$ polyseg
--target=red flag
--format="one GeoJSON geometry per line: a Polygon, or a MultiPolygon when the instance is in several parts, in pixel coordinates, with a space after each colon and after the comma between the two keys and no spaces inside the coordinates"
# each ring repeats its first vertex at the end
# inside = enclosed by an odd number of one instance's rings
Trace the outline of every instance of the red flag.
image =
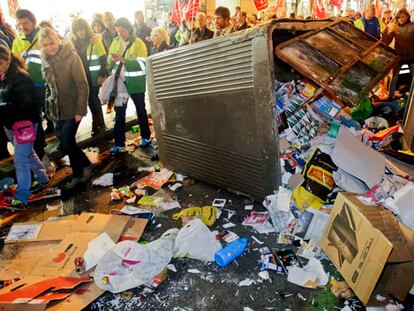
{"type": "Polygon", "coordinates": [[[187,8],[188,7],[186,1],[184,1],[181,6],[181,16],[183,20],[186,16],[187,8]]]}
{"type": "Polygon", "coordinates": [[[18,0],[8,0],[8,4],[9,16],[15,18],[15,14],[18,9],[19,9],[19,5],[18,0]]]}
{"type": "Polygon", "coordinates": [[[286,14],[286,5],[285,0],[277,0],[276,4],[268,9],[269,14],[270,13],[274,13],[280,18],[285,16],[286,14]]]}
{"type": "Polygon", "coordinates": [[[260,11],[265,10],[268,6],[268,0],[253,0],[256,8],[259,12],[260,11]]]}
{"type": "Polygon", "coordinates": [[[314,6],[313,8],[314,14],[317,18],[322,19],[323,19],[327,18],[327,14],[323,4],[322,0],[315,0],[314,2],[314,6]]]}
{"type": "Polygon", "coordinates": [[[344,0],[330,0],[330,2],[329,3],[334,6],[335,6],[339,9],[342,7],[343,1],[344,0]]]}
{"type": "Polygon", "coordinates": [[[189,2],[187,6],[186,19],[187,20],[191,18],[195,18],[196,15],[200,4],[199,0],[189,0],[189,2]]]}
{"type": "Polygon", "coordinates": [[[175,0],[173,4],[172,17],[171,15],[172,21],[173,21],[178,25],[182,24],[181,23],[181,11],[180,0],[175,0]]]}

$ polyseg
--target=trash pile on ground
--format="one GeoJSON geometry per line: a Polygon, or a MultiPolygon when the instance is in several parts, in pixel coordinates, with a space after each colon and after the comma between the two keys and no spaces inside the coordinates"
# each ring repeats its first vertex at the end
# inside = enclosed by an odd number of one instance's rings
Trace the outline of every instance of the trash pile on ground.
{"type": "Polygon", "coordinates": [[[326,285],[328,280],[321,281],[315,259],[327,256],[346,282],[346,297],[351,297],[353,292],[364,305],[384,305],[393,301],[403,301],[414,283],[414,239],[414,186],[412,173],[397,165],[384,154],[404,153],[413,158],[414,154],[403,151],[401,126],[376,114],[370,97],[361,99],[358,107],[349,107],[342,102],[317,91],[317,87],[304,80],[298,80],[285,83],[275,81],[277,114],[280,134],[280,158],[282,169],[282,187],[264,202],[271,216],[272,224],[279,234],[278,240],[292,243],[299,238],[301,246],[296,255],[311,259],[306,267],[295,265],[288,270],[288,281],[304,287],[315,287],[319,284],[326,285]]]}
{"type": "MultiPolygon", "coordinates": [[[[333,295],[346,301],[343,310],[357,310],[362,305],[386,305],[398,308],[398,302],[403,301],[414,282],[414,213],[412,207],[414,200],[414,179],[383,155],[382,151],[392,148],[399,152],[395,134],[401,132],[401,127],[392,125],[385,119],[374,115],[365,120],[356,121],[346,106],[317,91],[310,82],[299,80],[286,83],[276,82],[276,102],[280,127],[280,158],[282,170],[282,186],[263,200],[261,211],[252,203],[246,204],[243,211],[229,207],[229,200],[212,197],[210,205],[182,206],[177,197],[178,192],[194,182],[190,178],[157,165],[138,168],[139,177],[129,185],[115,185],[113,173],[104,173],[92,182],[93,187],[108,189],[107,203],[114,206],[110,215],[91,213],[62,217],[39,223],[16,223],[11,228],[4,243],[22,247],[13,259],[1,260],[4,288],[0,290],[0,306],[41,304],[45,308],[69,309],[85,307],[106,291],[124,294],[135,288],[143,288],[146,294],[154,293],[159,285],[167,280],[169,272],[177,270],[172,262],[182,257],[206,263],[212,263],[223,270],[230,265],[239,265],[238,260],[247,251],[256,251],[259,271],[257,277],[238,281],[237,287],[248,287],[261,282],[272,282],[275,274],[284,276],[289,283],[306,289],[329,288],[333,295]],[[137,243],[147,225],[162,232],[157,238],[145,243],[137,243]],[[164,230],[157,219],[169,211],[177,228],[164,230]],[[271,235],[281,248],[277,250],[268,247],[263,239],[271,235]],[[251,236],[236,234],[238,226],[251,228],[251,236]],[[330,261],[339,273],[334,276],[326,268],[330,261]]],[[[188,269],[188,273],[200,274],[199,269],[188,269]]],[[[281,294],[284,300],[293,294],[287,292],[281,294]]],[[[299,291],[296,299],[307,300],[299,291]]],[[[7,185],[14,181],[4,180],[7,185]]]]}

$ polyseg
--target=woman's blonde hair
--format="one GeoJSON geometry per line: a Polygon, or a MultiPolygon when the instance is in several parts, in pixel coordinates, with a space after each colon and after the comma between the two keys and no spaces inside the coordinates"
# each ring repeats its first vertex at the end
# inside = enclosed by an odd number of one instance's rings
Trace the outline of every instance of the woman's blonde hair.
{"type": "Polygon", "coordinates": [[[151,37],[155,37],[156,36],[162,39],[162,41],[168,44],[169,40],[168,32],[163,28],[161,27],[155,27],[151,32],[151,37]]]}
{"type": "Polygon", "coordinates": [[[46,28],[41,28],[39,32],[39,41],[41,42],[43,39],[48,38],[53,41],[59,44],[61,43],[61,40],[59,36],[56,31],[49,27],[44,27],[46,28]]]}

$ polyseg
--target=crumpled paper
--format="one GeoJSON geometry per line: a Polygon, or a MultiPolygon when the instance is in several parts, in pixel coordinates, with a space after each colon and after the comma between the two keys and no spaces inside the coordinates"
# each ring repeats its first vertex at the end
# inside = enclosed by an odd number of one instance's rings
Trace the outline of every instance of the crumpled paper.
{"type": "Polygon", "coordinates": [[[292,283],[303,287],[310,288],[315,288],[327,285],[329,278],[328,274],[325,272],[321,263],[317,258],[312,258],[305,267],[302,268],[297,266],[293,266],[289,268],[288,272],[288,276],[287,280],[292,283]]]}
{"type": "Polygon", "coordinates": [[[97,186],[112,186],[113,184],[113,177],[114,177],[113,173],[107,173],[96,179],[92,182],[92,185],[97,186]]]}

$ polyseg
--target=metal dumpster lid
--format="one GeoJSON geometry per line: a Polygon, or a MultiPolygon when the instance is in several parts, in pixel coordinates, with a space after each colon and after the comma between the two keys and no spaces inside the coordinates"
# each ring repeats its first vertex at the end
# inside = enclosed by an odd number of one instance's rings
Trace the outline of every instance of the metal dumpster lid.
{"type": "Polygon", "coordinates": [[[276,46],[275,51],[276,55],[306,77],[312,80],[327,91],[331,96],[339,98],[355,106],[359,103],[360,98],[368,94],[393,67],[400,60],[395,51],[367,33],[356,28],[347,21],[341,20],[330,23],[316,31],[312,31],[280,44],[276,46]]]}

